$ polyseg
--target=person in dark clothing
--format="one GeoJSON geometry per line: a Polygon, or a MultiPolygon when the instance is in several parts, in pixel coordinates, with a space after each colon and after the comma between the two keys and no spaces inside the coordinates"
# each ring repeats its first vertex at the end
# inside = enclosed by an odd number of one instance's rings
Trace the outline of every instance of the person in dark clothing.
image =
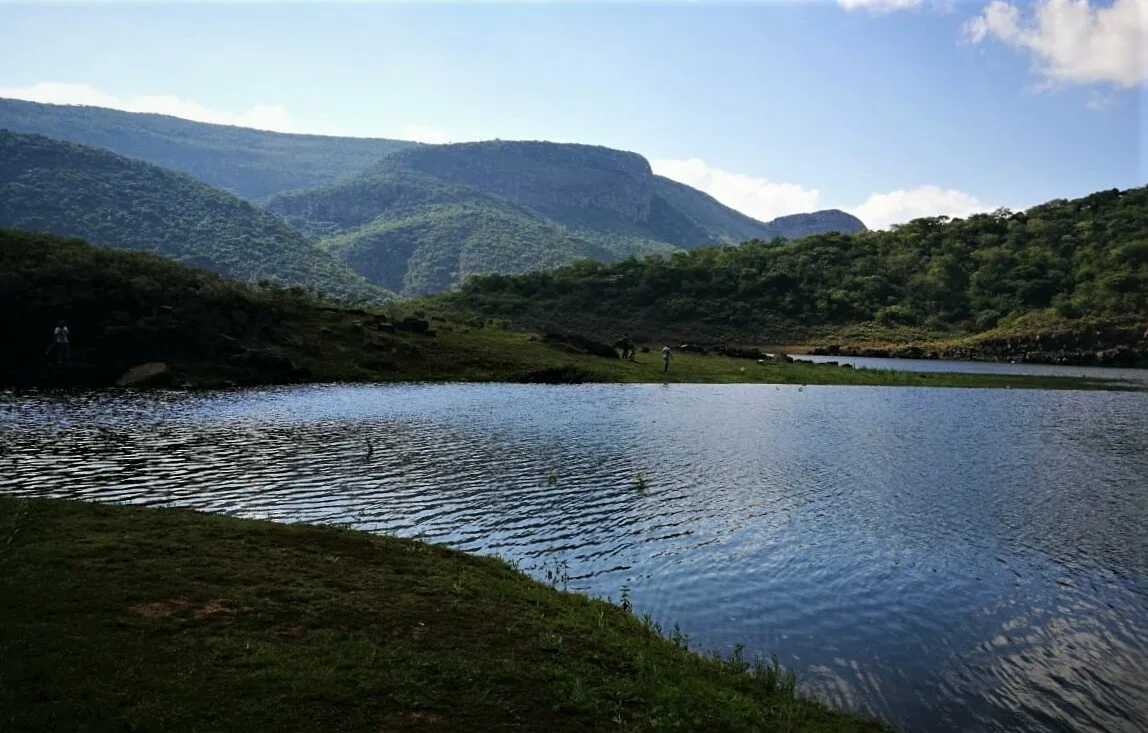
{"type": "Polygon", "coordinates": [[[69,360],[70,352],[69,330],[66,321],[60,320],[54,331],[52,344],[49,348],[49,352],[54,349],[57,355],[57,362],[62,363],[69,360]]]}

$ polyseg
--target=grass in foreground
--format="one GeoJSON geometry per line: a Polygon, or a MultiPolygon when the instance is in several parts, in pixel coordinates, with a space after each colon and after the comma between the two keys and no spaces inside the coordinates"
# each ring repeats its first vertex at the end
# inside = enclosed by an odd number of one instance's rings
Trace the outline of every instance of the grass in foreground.
{"type": "Polygon", "coordinates": [[[7,731],[401,731],[405,730],[656,731],[879,731],[881,726],[794,696],[791,677],[775,668],[692,654],[619,606],[555,590],[515,571],[507,563],[411,541],[327,528],[282,525],[175,510],[0,498],[0,729],[7,731]]]}

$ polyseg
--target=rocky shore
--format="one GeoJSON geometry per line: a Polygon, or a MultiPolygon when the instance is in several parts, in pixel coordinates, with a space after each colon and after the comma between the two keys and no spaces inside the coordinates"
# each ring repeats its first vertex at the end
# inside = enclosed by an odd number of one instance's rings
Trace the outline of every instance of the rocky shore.
{"type": "Polygon", "coordinates": [[[813,355],[913,359],[937,359],[1084,366],[1148,368],[1148,341],[1135,329],[1108,329],[1064,334],[1036,334],[1025,337],[982,337],[964,342],[897,345],[830,345],[811,348],[808,352],[813,355]]]}

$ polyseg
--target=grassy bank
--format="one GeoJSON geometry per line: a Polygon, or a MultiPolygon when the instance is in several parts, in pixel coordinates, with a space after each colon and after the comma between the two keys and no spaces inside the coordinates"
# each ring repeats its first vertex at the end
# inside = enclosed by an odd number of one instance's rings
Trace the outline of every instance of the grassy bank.
{"type": "Polygon", "coordinates": [[[7,731],[367,731],[442,730],[617,731],[882,731],[882,727],[793,696],[792,678],[775,668],[695,655],[616,605],[553,589],[528,578],[504,563],[416,542],[328,528],[282,525],[182,511],[0,497],[0,729],[7,731]]]}
{"type": "Polygon", "coordinates": [[[743,383],[771,384],[1063,389],[1130,389],[1128,385],[1097,379],[1011,375],[909,372],[869,369],[855,369],[804,363],[759,363],[754,360],[674,351],[669,372],[664,374],[660,353],[638,354],[632,362],[567,353],[531,339],[529,334],[487,328],[481,331],[441,324],[433,344],[422,343],[419,358],[386,372],[365,368],[347,369],[356,361],[331,363],[329,373],[321,367],[319,372],[332,379],[356,381],[378,379],[444,381],[519,381],[536,375],[590,382],[630,383],[743,383]]]}
{"type": "Polygon", "coordinates": [[[658,353],[640,354],[634,362],[573,352],[525,333],[503,330],[493,320],[420,312],[410,303],[373,309],[348,307],[297,288],[247,285],[150,255],[101,249],[76,240],[0,230],[0,309],[10,317],[0,320],[0,386],[50,386],[101,387],[116,384],[131,368],[144,364],[162,364],[142,386],[223,386],[333,381],[373,382],[428,381],[757,383],[1099,389],[1122,387],[1099,380],[952,374],[919,374],[795,364],[759,364],[754,360],[676,353],[669,373],[664,375],[658,353]],[[61,365],[48,349],[55,324],[67,319],[71,335],[70,361],[61,365]]]}

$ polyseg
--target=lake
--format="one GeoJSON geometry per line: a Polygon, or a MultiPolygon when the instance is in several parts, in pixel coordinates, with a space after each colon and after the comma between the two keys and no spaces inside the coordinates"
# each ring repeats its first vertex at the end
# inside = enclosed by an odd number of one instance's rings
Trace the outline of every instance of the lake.
{"type": "Polygon", "coordinates": [[[771,654],[798,673],[806,693],[837,706],[872,711],[905,732],[992,731],[1144,731],[1148,706],[1148,393],[746,385],[428,385],[328,385],[205,393],[0,393],[0,494],[183,506],[246,517],[342,524],[503,556],[539,578],[559,576],[570,589],[619,600],[622,595],[669,630],[678,625],[696,649],[771,654]]]}
{"type": "Polygon", "coordinates": [[[1148,384],[1148,369],[1021,363],[1000,362],[886,358],[839,356],[821,356],[805,354],[795,354],[793,359],[823,363],[832,361],[860,368],[920,372],[952,372],[978,374],[1030,375],[1064,377],[1079,377],[1114,380],[1139,385],[1148,384]]]}

